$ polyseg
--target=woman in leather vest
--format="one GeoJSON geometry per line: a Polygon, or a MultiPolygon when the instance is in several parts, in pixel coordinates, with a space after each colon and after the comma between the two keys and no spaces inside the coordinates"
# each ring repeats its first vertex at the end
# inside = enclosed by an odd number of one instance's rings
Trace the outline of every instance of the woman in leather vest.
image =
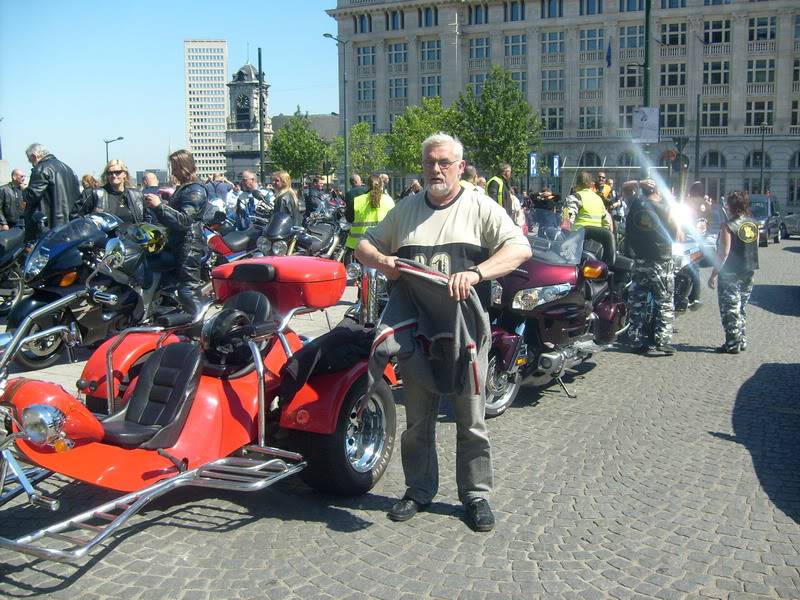
{"type": "Polygon", "coordinates": [[[139,223],[145,221],[145,215],[142,192],[131,187],[130,175],[127,167],[123,161],[115,159],[108,162],[101,176],[101,187],[85,187],[80,198],[73,208],[70,218],[84,216],[93,212],[103,212],[113,214],[126,223],[139,223]]]}
{"type": "Polygon", "coordinates": [[[297,196],[291,186],[291,180],[289,174],[285,171],[281,170],[273,173],[271,180],[275,194],[274,203],[274,212],[286,212],[291,215],[293,220],[293,224],[297,226],[302,225],[303,218],[297,196]]]}
{"type": "Polygon", "coordinates": [[[157,222],[168,229],[167,249],[174,255],[177,264],[178,294],[183,310],[189,314],[196,315],[203,301],[201,260],[206,248],[206,244],[202,228],[202,215],[207,203],[207,192],[196,176],[196,168],[192,154],[186,150],[178,150],[169,156],[172,174],[177,179],[179,186],[169,200],[163,202],[157,194],[145,194],[145,201],[157,222]]]}
{"type": "Polygon", "coordinates": [[[746,330],[746,315],[745,308],[752,292],[754,271],[758,269],[758,226],[751,216],[749,205],[749,196],[743,192],[733,192],[727,198],[728,219],[720,229],[714,267],[708,281],[709,288],[717,288],[721,319],[725,335],[725,343],[715,350],[720,353],[737,354],[747,348],[746,330]]]}

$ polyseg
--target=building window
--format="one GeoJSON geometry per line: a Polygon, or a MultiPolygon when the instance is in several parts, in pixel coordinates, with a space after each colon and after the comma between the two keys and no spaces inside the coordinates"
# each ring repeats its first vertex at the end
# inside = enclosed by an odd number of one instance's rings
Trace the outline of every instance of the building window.
{"type": "Polygon", "coordinates": [[[403,77],[401,78],[389,78],[389,99],[407,99],[408,82],[407,78],[403,77]]]}
{"type": "Polygon", "coordinates": [[[564,91],[564,69],[547,69],[542,71],[541,77],[542,89],[543,92],[556,91],[564,91]]]}
{"type": "Polygon", "coordinates": [[[525,95],[527,94],[527,72],[523,71],[514,71],[510,73],[513,81],[516,82],[522,94],[525,95]]]}
{"type": "MultiPolygon", "coordinates": [[[[745,168],[753,168],[760,169],[762,165],[762,153],[759,151],[753,151],[745,158],[745,168]]],[[[763,168],[771,168],[771,159],[769,154],[765,152],[763,156],[764,160],[763,168]]]]}
{"type": "Polygon", "coordinates": [[[602,118],[602,106],[591,105],[593,106],[581,106],[579,112],[579,129],[584,130],[597,130],[602,129],[603,125],[602,118]]]}
{"type": "Polygon", "coordinates": [[[440,40],[422,40],[420,48],[420,55],[421,61],[441,61],[441,45],[440,40]]]}
{"type": "Polygon", "coordinates": [[[375,46],[362,46],[356,48],[356,52],[357,64],[358,67],[371,66],[375,64],[375,46]]]}
{"type": "Polygon", "coordinates": [[[619,45],[620,49],[631,48],[644,48],[644,25],[632,25],[630,26],[623,26],[619,28],[619,45]]]}
{"type": "Polygon", "coordinates": [[[562,131],[564,124],[564,107],[544,107],[541,111],[541,116],[543,123],[543,128],[547,131],[562,131]]]}
{"type": "Polygon", "coordinates": [[[774,82],[775,70],[775,59],[756,59],[756,60],[747,60],[747,83],[770,83],[774,82]]]}
{"type": "Polygon", "coordinates": [[[354,30],[356,34],[367,33],[372,33],[372,19],[371,15],[365,14],[361,15],[357,15],[353,17],[354,30]]]}
{"type": "Polygon", "coordinates": [[[634,153],[625,151],[618,158],[618,165],[626,167],[636,167],[640,166],[639,158],[635,156],[634,153]]]}
{"type": "Polygon", "coordinates": [[[474,73],[469,76],[469,83],[475,96],[479,96],[481,95],[486,78],[486,73],[474,73]]]}
{"type": "Polygon", "coordinates": [[[357,101],[375,101],[375,80],[362,80],[357,82],[357,101]]]}
{"type": "Polygon", "coordinates": [[[681,128],[685,126],[685,103],[669,103],[660,105],[660,127],[665,128],[681,128]]]}
{"type": "Polygon", "coordinates": [[[366,122],[369,124],[371,133],[376,133],[377,127],[376,128],[377,123],[375,114],[361,114],[363,115],[358,115],[357,120],[359,122],[366,122]]]}
{"type": "Polygon", "coordinates": [[[469,59],[491,59],[491,45],[489,37],[482,37],[480,38],[473,38],[469,40],[469,59]]]}
{"type": "Polygon", "coordinates": [[[637,107],[637,105],[619,105],[618,124],[619,129],[631,129],[633,126],[633,121],[634,111],[637,107]]]}
{"type": "Polygon", "coordinates": [[[583,67],[579,69],[579,88],[581,91],[588,90],[597,90],[602,89],[603,81],[603,67],[583,67]]]}
{"type": "Polygon", "coordinates": [[[762,124],[769,125],[773,123],[773,101],[748,101],[746,104],[745,125],[748,127],[756,127],[762,124]]]}
{"type": "Polygon", "coordinates": [[[794,18],[794,37],[795,41],[800,40],[800,15],[796,15],[794,18]]]}
{"type": "Polygon", "coordinates": [[[687,27],[685,22],[680,23],[665,23],[661,25],[661,44],[667,46],[685,46],[687,37],[687,27]]]}
{"type": "Polygon", "coordinates": [[[563,0],[540,0],[541,10],[541,19],[550,18],[558,18],[563,16],[563,0]]]}
{"type": "Polygon", "coordinates": [[[418,8],[418,26],[421,28],[434,27],[438,26],[438,8],[434,7],[418,8]]]}
{"type": "Polygon", "coordinates": [[[619,12],[629,12],[644,11],[644,0],[619,0],[619,12]]]}
{"type": "Polygon", "coordinates": [[[525,20],[525,4],[524,0],[517,0],[509,2],[504,2],[504,21],[508,22],[523,21],[525,20]]]}
{"type": "Polygon", "coordinates": [[[800,59],[795,59],[793,65],[793,82],[797,82],[800,81],[800,59]]]}
{"type": "Polygon", "coordinates": [[[792,101],[791,118],[791,125],[796,126],[800,125],[800,102],[796,100],[792,101]]]}
{"type": "Polygon", "coordinates": [[[762,17],[749,19],[749,24],[748,37],[749,41],[753,41],[772,40],[776,39],[776,17],[772,16],[773,17],[762,17]]]}
{"type": "Polygon", "coordinates": [[[704,36],[703,40],[705,44],[726,43],[730,42],[731,37],[730,20],[720,20],[704,21],[704,36]]]}
{"type": "Polygon", "coordinates": [[[488,4],[484,3],[480,4],[470,5],[468,9],[468,23],[471,25],[477,25],[488,24],[489,20],[488,4]]]}
{"type": "MultiPolygon", "coordinates": [[[[800,177],[794,176],[789,178],[789,194],[788,201],[790,205],[795,205],[800,204],[800,177]]],[[[800,170],[800,152],[796,152],[792,157],[789,163],[789,170],[795,173],[800,170]]],[[[797,210],[796,205],[793,209],[797,210]]]]}
{"type": "Polygon", "coordinates": [[[504,39],[505,52],[505,56],[527,56],[527,35],[525,34],[506,35],[504,39]]]}
{"type": "Polygon", "coordinates": [[[686,63],[668,63],[660,66],[660,87],[682,86],[686,85],[686,63]]]}
{"type": "Polygon", "coordinates": [[[588,151],[583,153],[579,161],[579,166],[584,167],[595,167],[602,166],[602,161],[600,157],[596,152],[588,151]]]}
{"type": "Polygon", "coordinates": [[[407,63],[408,49],[408,44],[403,42],[404,43],[392,43],[388,45],[387,50],[388,64],[392,65],[397,64],[403,64],[407,63]]]}
{"type": "Polygon", "coordinates": [[[728,102],[711,102],[702,104],[701,127],[728,127],[728,102]]]}
{"type": "Polygon", "coordinates": [[[421,81],[421,93],[422,97],[437,97],[441,96],[441,75],[428,75],[426,76],[422,76],[421,81]]]}
{"type": "Polygon", "coordinates": [[[580,15],[594,15],[603,13],[603,0],[580,0],[580,5],[579,9],[580,15]]]}
{"type": "Polygon", "coordinates": [[[552,31],[550,32],[545,32],[541,34],[541,42],[542,46],[541,51],[542,54],[564,54],[564,40],[565,36],[563,31],[552,31]]]}
{"type": "Polygon", "coordinates": [[[639,88],[643,87],[643,74],[638,65],[621,65],[619,68],[619,88],[639,88]]]}
{"type": "Polygon", "coordinates": [[[389,31],[404,30],[404,11],[400,10],[393,10],[385,12],[385,29],[389,31]]]}
{"type": "Polygon", "coordinates": [[[605,45],[604,42],[604,28],[595,28],[589,29],[581,30],[579,36],[580,52],[603,50],[605,45]]]}
{"type": "Polygon", "coordinates": [[[704,0],[704,5],[709,6],[713,5],[717,5],[730,4],[730,0],[704,0]]]}
{"type": "Polygon", "coordinates": [[[711,61],[709,62],[704,62],[703,69],[703,85],[712,85],[729,84],[729,61],[711,61]]]}
{"type": "Polygon", "coordinates": [[[661,0],[661,9],[665,9],[684,8],[686,7],[686,0],[661,0]]]}
{"type": "Polygon", "coordinates": [[[708,151],[704,156],[701,162],[703,168],[726,168],[726,160],[724,155],[716,151],[708,151]]]}

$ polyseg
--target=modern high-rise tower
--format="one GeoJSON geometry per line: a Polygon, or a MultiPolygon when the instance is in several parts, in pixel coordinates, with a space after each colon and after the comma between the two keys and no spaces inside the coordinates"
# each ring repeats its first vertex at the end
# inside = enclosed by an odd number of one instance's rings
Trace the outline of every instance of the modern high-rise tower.
{"type": "Polygon", "coordinates": [[[185,94],[186,133],[188,148],[195,157],[198,177],[204,179],[213,173],[225,171],[225,140],[226,120],[228,113],[228,91],[226,85],[228,77],[228,57],[227,40],[184,40],[184,72],[185,94]]]}

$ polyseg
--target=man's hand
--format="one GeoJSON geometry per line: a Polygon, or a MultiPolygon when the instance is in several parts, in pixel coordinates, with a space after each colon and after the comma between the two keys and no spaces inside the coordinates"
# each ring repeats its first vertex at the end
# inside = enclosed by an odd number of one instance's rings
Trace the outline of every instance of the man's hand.
{"type": "Polygon", "coordinates": [[[718,277],[717,273],[712,271],[712,272],[708,280],[708,286],[711,290],[716,288],[717,278],[718,277]]]}
{"type": "Polygon", "coordinates": [[[144,197],[145,202],[149,208],[155,208],[161,205],[161,200],[159,196],[155,194],[145,194],[144,197]]]}
{"type": "Polygon", "coordinates": [[[381,255],[381,256],[378,260],[378,264],[376,268],[386,276],[389,280],[397,280],[400,276],[400,271],[395,264],[396,257],[394,256],[381,255]]]}
{"type": "Polygon", "coordinates": [[[471,287],[480,282],[480,276],[475,271],[461,271],[451,275],[448,281],[448,290],[451,297],[457,301],[465,300],[469,297],[471,287]]]}
{"type": "Polygon", "coordinates": [[[9,226],[7,225],[0,225],[0,231],[7,231],[9,230],[9,226]]]}

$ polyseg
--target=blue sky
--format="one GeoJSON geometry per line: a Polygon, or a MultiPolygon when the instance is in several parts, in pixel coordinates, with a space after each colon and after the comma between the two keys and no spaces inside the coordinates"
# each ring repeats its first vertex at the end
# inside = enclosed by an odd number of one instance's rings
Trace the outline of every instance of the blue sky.
{"type": "Polygon", "coordinates": [[[270,86],[269,115],[293,113],[298,105],[310,114],[338,111],[338,64],[336,43],[321,36],[324,32],[336,33],[336,22],[323,11],[336,6],[336,0],[235,0],[231,2],[200,0],[140,0],[118,3],[83,0],[0,0],[0,137],[4,159],[13,167],[29,169],[23,150],[32,142],[41,142],[79,174],[98,174],[105,165],[105,140],[124,135],[124,140],[110,144],[110,156],[125,160],[132,171],[164,166],[168,148],[177,149],[185,144],[183,100],[183,41],[189,38],[228,40],[229,77],[248,60],[248,43],[250,62],[257,66],[257,48],[261,46],[263,70],[270,86]]]}

